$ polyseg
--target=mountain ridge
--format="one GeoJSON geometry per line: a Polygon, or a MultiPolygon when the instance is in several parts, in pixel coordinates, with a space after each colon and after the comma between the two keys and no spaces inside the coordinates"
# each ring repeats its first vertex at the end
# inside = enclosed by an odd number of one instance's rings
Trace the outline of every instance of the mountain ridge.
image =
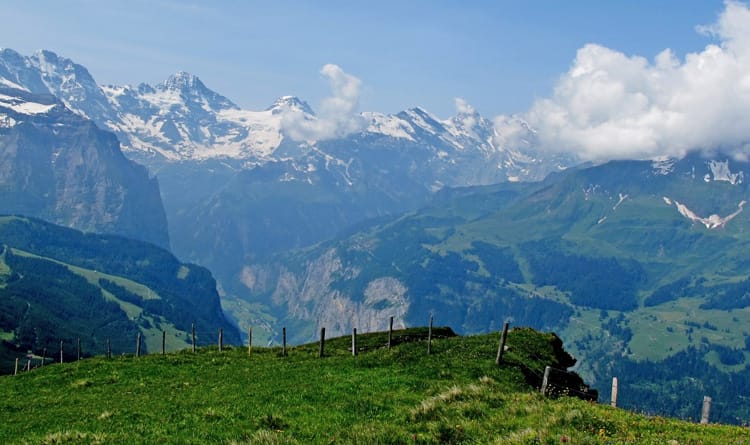
{"type": "MultiPolygon", "coordinates": [[[[27,58],[7,48],[0,52],[0,77],[37,93],[46,92],[57,96],[71,109],[93,120],[101,127],[115,132],[123,144],[123,149],[136,158],[157,156],[174,161],[197,160],[213,158],[240,159],[253,162],[282,159],[273,155],[285,144],[305,144],[301,141],[291,142],[284,125],[291,125],[279,117],[293,113],[300,114],[302,119],[314,121],[320,119],[306,102],[293,96],[283,96],[263,111],[244,110],[225,97],[207,88],[197,76],[181,71],[154,86],[143,84],[136,86],[99,86],[84,67],[46,50],[40,50],[27,58]]],[[[394,142],[413,143],[432,151],[433,162],[462,153],[452,159],[453,163],[475,162],[465,158],[474,150],[472,157],[492,163],[499,172],[496,176],[505,180],[540,180],[550,171],[573,162],[570,157],[546,154],[552,161],[546,161],[529,146],[524,149],[530,153],[522,154],[519,147],[499,147],[493,140],[495,130],[492,123],[466,104],[462,104],[456,117],[440,120],[418,106],[393,115],[366,111],[357,115],[366,125],[361,132],[354,132],[346,137],[376,136],[392,138],[394,142]]],[[[447,185],[478,185],[465,178],[464,183],[447,185]]]]}

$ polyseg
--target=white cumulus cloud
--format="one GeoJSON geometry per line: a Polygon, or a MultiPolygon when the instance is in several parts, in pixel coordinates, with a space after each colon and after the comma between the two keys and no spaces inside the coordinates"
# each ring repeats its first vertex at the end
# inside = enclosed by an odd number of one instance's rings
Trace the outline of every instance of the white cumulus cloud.
{"type": "Polygon", "coordinates": [[[289,112],[282,118],[282,128],[291,138],[301,141],[316,141],[342,137],[364,129],[365,123],[357,111],[361,89],[361,80],[354,76],[345,72],[342,68],[334,64],[325,64],[319,73],[327,78],[333,95],[322,100],[316,117],[310,117],[299,111],[289,112]]]}
{"type": "MultiPolygon", "coordinates": [[[[692,150],[712,151],[720,149],[743,157],[750,148],[750,10],[747,5],[736,1],[727,1],[716,23],[710,26],[700,27],[699,31],[716,37],[719,44],[709,44],[702,51],[688,54],[681,60],[668,48],[652,59],[630,55],[596,44],[589,44],[579,49],[570,69],[559,78],[551,97],[537,100],[528,112],[521,115],[536,131],[541,148],[573,152],[583,159],[598,160],[629,158],[647,159],[666,155],[679,157],[692,150]]],[[[497,132],[504,135],[503,142],[511,145],[515,136],[524,134],[511,124],[506,116],[495,118],[497,132]]]]}

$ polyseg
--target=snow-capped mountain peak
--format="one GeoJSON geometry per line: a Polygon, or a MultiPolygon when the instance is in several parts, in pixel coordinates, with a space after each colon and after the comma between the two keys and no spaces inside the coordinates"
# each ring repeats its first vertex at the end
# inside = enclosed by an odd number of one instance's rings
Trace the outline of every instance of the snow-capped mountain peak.
{"type": "Polygon", "coordinates": [[[178,72],[170,76],[157,87],[163,90],[176,90],[180,91],[189,90],[203,90],[207,89],[197,76],[184,71],[178,71],[178,72]]]}
{"type": "Polygon", "coordinates": [[[282,96],[275,101],[271,106],[266,109],[266,111],[271,111],[273,115],[282,114],[288,112],[300,112],[314,116],[314,112],[307,102],[302,100],[295,96],[282,96]]]}
{"type": "Polygon", "coordinates": [[[11,49],[4,48],[0,50],[0,77],[3,85],[25,90],[34,93],[48,93],[49,90],[42,80],[39,70],[32,67],[30,61],[25,57],[11,49]]]}
{"type": "Polygon", "coordinates": [[[196,76],[183,71],[179,71],[169,77],[161,83],[153,87],[155,91],[164,93],[168,95],[178,95],[183,103],[191,102],[201,105],[215,111],[226,109],[235,109],[239,108],[232,101],[210,89],[196,76]]]}
{"type": "Polygon", "coordinates": [[[29,92],[36,94],[51,94],[57,97],[72,111],[98,122],[102,122],[112,118],[111,114],[112,110],[105,96],[86,68],[48,50],[39,50],[29,57],[25,57],[10,49],[2,49],[0,53],[0,78],[4,79],[2,83],[8,86],[16,85],[29,92]]]}
{"type": "Polygon", "coordinates": [[[418,133],[424,133],[435,136],[445,131],[445,128],[438,118],[421,107],[417,106],[417,107],[410,108],[395,115],[398,118],[404,121],[418,133]]]}
{"type": "Polygon", "coordinates": [[[454,186],[484,184],[513,178],[538,179],[559,166],[559,162],[543,163],[526,153],[527,145],[505,149],[494,143],[493,124],[464,101],[457,99],[457,116],[443,120],[421,107],[414,107],[396,114],[365,112],[357,116],[327,115],[318,118],[306,102],[295,96],[282,96],[264,111],[243,110],[225,97],[210,89],[195,75],[182,70],[156,85],[140,84],[136,86],[98,86],[85,67],[49,51],[40,51],[27,58],[11,50],[0,50],[0,86],[25,89],[33,93],[54,94],[67,107],[117,134],[125,151],[138,158],[155,155],[172,160],[194,160],[212,158],[234,158],[250,164],[318,153],[322,158],[346,164],[352,153],[329,153],[333,145],[344,147],[373,143],[364,150],[403,150],[403,156],[427,162],[442,178],[431,183],[454,186]],[[316,136],[299,143],[290,132],[311,127],[316,136]]]}

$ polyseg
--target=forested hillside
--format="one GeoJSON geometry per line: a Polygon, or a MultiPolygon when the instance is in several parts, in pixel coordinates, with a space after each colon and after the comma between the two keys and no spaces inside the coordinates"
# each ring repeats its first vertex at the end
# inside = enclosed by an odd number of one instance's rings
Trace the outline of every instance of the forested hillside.
{"type": "Polygon", "coordinates": [[[168,333],[169,350],[187,347],[192,341],[190,334],[194,324],[199,344],[215,343],[219,328],[224,328],[226,342],[239,342],[239,334],[223,315],[214,281],[209,271],[193,265],[180,263],[172,254],[156,246],[115,236],[87,234],[29,218],[0,216],[0,330],[2,334],[2,373],[10,372],[15,357],[28,354],[58,358],[61,340],[64,358],[70,359],[77,356],[78,338],[84,356],[105,353],[108,339],[114,354],[135,351],[137,333],[143,333],[145,351],[161,347],[162,330],[168,333]]]}

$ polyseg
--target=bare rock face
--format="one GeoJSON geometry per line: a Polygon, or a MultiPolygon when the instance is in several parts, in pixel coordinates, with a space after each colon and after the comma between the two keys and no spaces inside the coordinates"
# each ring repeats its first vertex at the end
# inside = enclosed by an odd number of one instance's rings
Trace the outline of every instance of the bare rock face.
{"type": "MultiPolygon", "coordinates": [[[[394,328],[406,328],[405,320],[409,307],[409,302],[406,297],[407,289],[398,279],[391,277],[379,277],[369,282],[363,295],[350,295],[332,286],[336,279],[342,276],[355,277],[359,274],[358,270],[344,266],[335,249],[330,249],[320,256],[308,262],[301,273],[295,273],[283,267],[271,278],[267,270],[256,268],[252,273],[246,269],[246,276],[264,277],[261,284],[258,279],[246,280],[248,284],[253,283],[253,291],[270,290],[272,304],[283,311],[288,319],[301,321],[307,324],[309,333],[316,332],[323,326],[331,336],[344,335],[356,328],[361,332],[370,332],[387,330],[390,317],[394,317],[394,328]]],[[[310,338],[300,337],[306,341],[310,338]]]]}
{"type": "Polygon", "coordinates": [[[170,247],[166,219],[156,179],[150,177],[146,169],[124,157],[117,139],[112,133],[101,130],[91,121],[71,112],[53,96],[34,94],[15,89],[0,88],[0,209],[1,214],[19,214],[41,218],[51,222],[89,232],[108,233],[150,242],[163,247],[170,247]]]}

